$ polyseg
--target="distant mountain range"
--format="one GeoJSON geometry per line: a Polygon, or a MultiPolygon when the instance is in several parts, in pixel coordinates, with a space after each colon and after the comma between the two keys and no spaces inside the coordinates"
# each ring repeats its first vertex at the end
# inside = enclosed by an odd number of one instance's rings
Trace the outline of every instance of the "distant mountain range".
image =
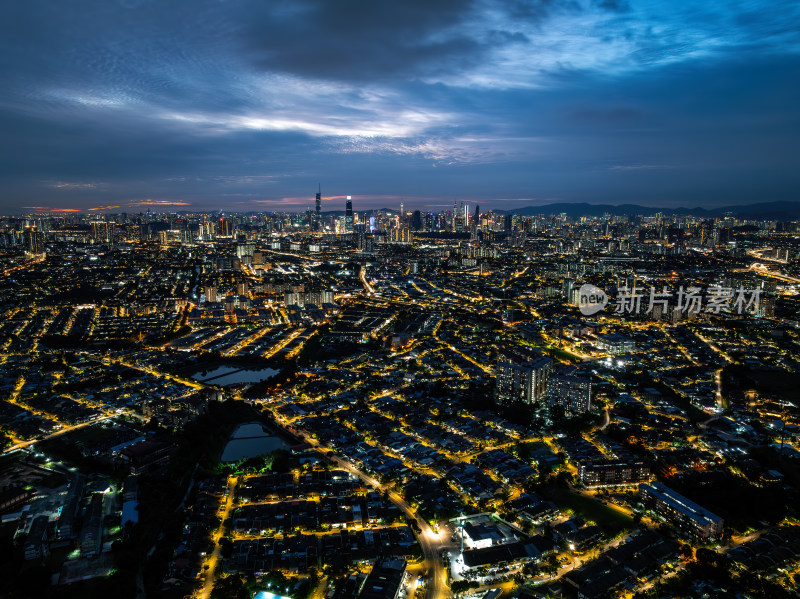
{"type": "Polygon", "coordinates": [[[770,220],[791,220],[800,219],[800,202],[779,201],[711,208],[664,208],[627,204],[613,205],[607,204],[571,203],[555,203],[538,206],[529,206],[517,209],[496,212],[524,215],[548,215],[566,214],[571,217],[613,215],[635,215],[648,216],[660,213],[667,215],[691,215],[710,218],[723,217],[728,215],[747,219],[770,220]]]}

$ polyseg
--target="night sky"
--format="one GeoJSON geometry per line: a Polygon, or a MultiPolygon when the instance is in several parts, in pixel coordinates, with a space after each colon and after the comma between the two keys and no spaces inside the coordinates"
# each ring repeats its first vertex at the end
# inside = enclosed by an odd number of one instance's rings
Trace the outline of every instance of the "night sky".
{"type": "Polygon", "coordinates": [[[436,211],[458,199],[480,204],[482,211],[555,202],[630,203],[664,206],[712,206],[800,199],[800,3],[795,0],[726,1],[548,0],[531,1],[351,0],[161,0],[28,0],[4,2],[0,11],[0,213],[16,213],[42,209],[105,209],[113,212],[153,210],[305,210],[321,183],[326,209],[344,209],[343,195],[352,194],[356,209],[405,206],[436,211]]]}

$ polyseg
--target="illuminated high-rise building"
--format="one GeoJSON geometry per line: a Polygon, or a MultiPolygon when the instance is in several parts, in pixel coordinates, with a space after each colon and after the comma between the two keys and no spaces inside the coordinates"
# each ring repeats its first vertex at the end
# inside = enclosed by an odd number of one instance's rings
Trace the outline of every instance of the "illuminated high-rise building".
{"type": "Polygon", "coordinates": [[[346,200],[345,219],[345,232],[352,232],[354,229],[354,220],[352,202],[351,196],[347,196],[346,200]]]}
{"type": "Polygon", "coordinates": [[[111,242],[111,226],[108,222],[102,221],[96,221],[91,224],[92,234],[93,239],[99,242],[106,243],[111,242]]]}
{"type": "Polygon", "coordinates": [[[569,372],[550,373],[547,384],[547,402],[549,407],[560,406],[567,414],[583,414],[589,410],[591,403],[592,386],[590,377],[577,375],[574,369],[569,372]]]}
{"type": "Polygon", "coordinates": [[[315,214],[314,229],[318,231],[322,229],[321,204],[321,186],[316,194],[315,201],[315,214]]]}
{"type": "Polygon", "coordinates": [[[540,404],[547,393],[547,384],[552,368],[552,360],[537,351],[524,348],[500,348],[498,352],[496,372],[496,399],[498,403],[504,404],[518,402],[530,404],[540,404]]]}
{"type": "Polygon", "coordinates": [[[251,262],[254,254],[255,248],[255,243],[238,243],[236,247],[236,253],[237,257],[241,259],[245,257],[251,258],[251,262]]]}
{"type": "Polygon", "coordinates": [[[44,234],[35,230],[26,229],[23,234],[24,242],[26,251],[32,254],[40,254],[44,252],[44,234]]]}

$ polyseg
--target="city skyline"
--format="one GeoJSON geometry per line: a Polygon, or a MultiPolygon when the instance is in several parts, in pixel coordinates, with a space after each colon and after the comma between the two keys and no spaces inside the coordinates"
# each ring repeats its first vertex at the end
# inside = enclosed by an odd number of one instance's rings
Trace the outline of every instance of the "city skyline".
{"type": "Polygon", "coordinates": [[[800,128],[797,116],[800,37],[790,25],[799,14],[796,3],[730,2],[706,6],[596,1],[589,2],[437,3],[435,11],[422,3],[385,4],[301,2],[278,8],[258,3],[159,5],[142,2],[49,4],[32,2],[7,8],[3,19],[0,116],[4,131],[0,175],[0,213],[58,210],[125,212],[155,210],[301,211],[314,208],[314,193],[321,182],[324,210],[343,210],[343,196],[333,207],[330,197],[352,195],[356,211],[399,207],[435,211],[462,200],[485,211],[568,202],[704,207],[796,200],[799,181],[794,145],[800,128]]]}
{"type": "Polygon", "coordinates": [[[800,192],[800,2],[785,0],[435,0],[28,0],[4,5],[0,18],[0,563],[2,599],[151,599],[641,599],[721,597],[796,599],[800,596],[800,192]]]}
{"type": "Polygon", "coordinates": [[[345,196],[345,212],[93,212],[0,216],[0,516],[0,565],[9,599],[68,599],[111,595],[173,599],[536,599],[555,596],[577,599],[725,596],[730,588],[747,597],[793,599],[800,579],[800,217],[768,217],[773,204],[692,214],[625,207],[626,214],[582,204],[549,215],[502,213],[456,201],[434,214],[392,209],[363,214],[355,197],[345,196]]]}

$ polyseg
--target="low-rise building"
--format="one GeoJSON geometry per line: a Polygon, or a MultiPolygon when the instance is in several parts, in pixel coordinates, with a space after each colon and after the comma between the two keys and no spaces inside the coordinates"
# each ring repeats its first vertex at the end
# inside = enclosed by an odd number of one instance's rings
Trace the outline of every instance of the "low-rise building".
{"type": "Polygon", "coordinates": [[[47,542],[48,534],[49,520],[47,516],[39,516],[33,520],[29,530],[25,544],[25,559],[30,561],[46,557],[49,553],[47,542]]]}
{"type": "Polygon", "coordinates": [[[359,599],[397,599],[403,587],[403,581],[406,569],[406,561],[400,558],[396,558],[376,563],[366,580],[359,595],[359,599]]]}
{"type": "Polygon", "coordinates": [[[588,486],[607,486],[636,484],[647,480],[650,476],[650,468],[646,463],[640,460],[614,460],[603,459],[579,462],[578,466],[580,482],[588,486]]]}
{"type": "Polygon", "coordinates": [[[724,523],[723,519],[664,485],[656,481],[650,484],[640,484],[639,489],[643,503],[658,516],[671,523],[691,536],[704,540],[721,536],[724,523]]]}

